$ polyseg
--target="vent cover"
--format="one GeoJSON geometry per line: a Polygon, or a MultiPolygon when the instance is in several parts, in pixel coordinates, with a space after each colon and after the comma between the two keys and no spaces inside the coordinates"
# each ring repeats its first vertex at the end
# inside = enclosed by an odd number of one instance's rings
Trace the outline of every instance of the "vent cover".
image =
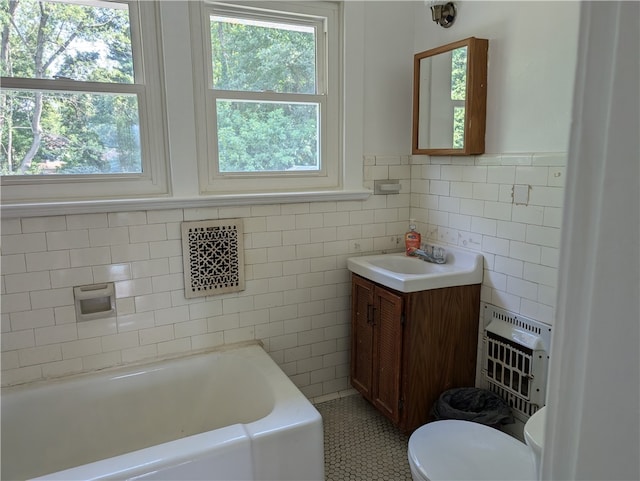
{"type": "Polygon", "coordinates": [[[186,298],[192,298],[241,291],[245,289],[244,274],[243,241],[242,219],[225,219],[223,220],[214,220],[187,222],[181,223],[183,252],[185,291],[186,298]]]}
{"type": "Polygon", "coordinates": [[[483,304],[484,333],[483,338],[483,361],[482,372],[484,380],[488,385],[488,389],[504,398],[513,409],[515,416],[524,422],[544,404],[546,395],[546,386],[551,336],[551,326],[517,315],[488,304],[483,304]]]}

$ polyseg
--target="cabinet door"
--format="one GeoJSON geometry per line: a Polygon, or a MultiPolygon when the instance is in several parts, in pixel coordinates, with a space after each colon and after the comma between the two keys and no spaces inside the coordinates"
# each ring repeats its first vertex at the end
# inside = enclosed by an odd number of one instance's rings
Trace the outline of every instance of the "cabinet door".
{"type": "Polygon", "coordinates": [[[405,311],[406,315],[404,352],[406,357],[403,373],[403,395],[405,402],[405,409],[403,413],[403,429],[409,433],[431,420],[431,408],[443,392],[451,388],[474,386],[475,380],[480,300],[480,284],[475,285],[459,286],[413,293],[406,299],[405,311]]]}
{"type": "Polygon", "coordinates": [[[373,404],[388,417],[397,424],[400,418],[400,399],[402,355],[402,338],[403,328],[402,324],[403,304],[403,298],[383,288],[376,287],[374,297],[374,337],[373,344],[375,348],[373,371],[373,404]]]}
{"type": "Polygon", "coordinates": [[[352,331],[351,354],[351,384],[367,399],[372,400],[372,368],[374,352],[373,345],[374,340],[373,308],[373,297],[374,285],[369,281],[354,275],[352,283],[352,331]]]}

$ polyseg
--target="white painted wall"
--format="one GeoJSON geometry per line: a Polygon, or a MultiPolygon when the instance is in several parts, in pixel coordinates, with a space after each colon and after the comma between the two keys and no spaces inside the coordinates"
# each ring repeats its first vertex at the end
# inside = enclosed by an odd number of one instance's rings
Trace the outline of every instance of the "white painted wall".
{"type": "Polygon", "coordinates": [[[566,152],[568,146],[572,92],[575,67],[579,1],[540,2],[536,1],[462,1],[456,2],[458,15],[453,26],[447,29],[440,27],[432,21],[429,9],[421,2],[415,2],[415,36],[414,53],[472,36],[489,39],[489,56],[486,149],[486,153],[566,152]]]}
{"type": "Polygon", "coordinates": [[[367,1],[365,11],[365,55],[364,110],[364,153],[381,155],[396,154],[410,154],[411,149],[412,70],[413,66],[412,50],[413,46],[413,14],[415,2],[395,1],[367,1]]]}

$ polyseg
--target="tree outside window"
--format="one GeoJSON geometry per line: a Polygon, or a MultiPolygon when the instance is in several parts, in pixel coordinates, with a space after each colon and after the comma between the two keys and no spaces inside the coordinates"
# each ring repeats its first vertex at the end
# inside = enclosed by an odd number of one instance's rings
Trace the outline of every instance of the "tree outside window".
{"type": "Polygon", "coordinates": [[[459,149],[464,148],[465,105],[467,84],[466,80],[467,68],[467,47],[456,49],[452,51],[451,66],[451,98],[453,105],[453,149],[459,149]]]}
{"type": "Polygon", "coordinates": [[[210,15],[213,90],[216,98],[218,169],[221,173],[279,172],[294,170],[320,170],[320,103],[311,97],[317,94],[316,61],[317,24],[273,18],[261,19],[259,15],[238,11],[224,15],[218,14],[210,15]]]}
{"type": "Polygon", "coordinates": [[[134,58],[128,4],[102,1],[82,2],[69,1],[1,0],[2,29],[0,49],[3,89],[0,95],[0,171],[3,176],[28,175],[141,173],[142,169],[138,89],[135,84],[134,58]]]}

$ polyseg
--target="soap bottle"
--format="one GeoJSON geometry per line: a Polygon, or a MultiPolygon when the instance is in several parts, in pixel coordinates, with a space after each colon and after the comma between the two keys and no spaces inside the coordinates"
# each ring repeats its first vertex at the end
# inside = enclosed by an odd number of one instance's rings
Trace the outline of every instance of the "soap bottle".
{"type": "Polygon", "coordinates": [[[415,219],[410,219],[409,231],[405,235],[405,241],[406,255],[411,256],[414,250],[420,248],[421,244],[421,234],[416,231],[415,219]]]}

